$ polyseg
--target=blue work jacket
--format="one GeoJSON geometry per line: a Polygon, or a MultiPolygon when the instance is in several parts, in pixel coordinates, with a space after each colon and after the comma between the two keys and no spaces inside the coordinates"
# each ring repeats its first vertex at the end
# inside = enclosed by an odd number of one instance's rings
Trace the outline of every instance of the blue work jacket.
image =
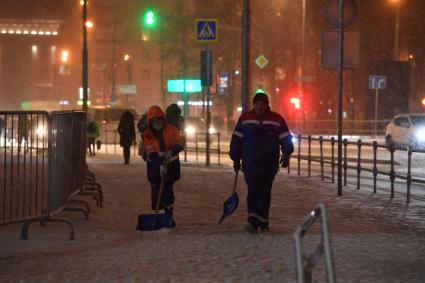
{"type": "Polygon", "coordinates": [[[242,158],[242,171],[246,174],[262,174],[266,176],[274,177],[278,170],[280,150],[283,156],[288,157],[291,155],[294,149],[292,141],[292,136],[284,119],[281,115],[268,109],[263,114],[256,114],[254,110],[243,113],[240,117],[234,130],[231,141],[229,156],[234,161],[240,161],[242,158]]]}

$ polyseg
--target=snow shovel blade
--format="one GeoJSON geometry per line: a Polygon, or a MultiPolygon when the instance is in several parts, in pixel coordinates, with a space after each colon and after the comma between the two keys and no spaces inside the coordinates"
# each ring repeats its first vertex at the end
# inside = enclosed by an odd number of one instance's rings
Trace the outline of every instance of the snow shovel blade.
{"type": "Polygon", "coordinates": [[[239,202],[239,198],[237,192],[233,193],[231,197],[226,200],[223,204],[223,214],[218,223],[219,224],[221,223],[228,217],[237,209],[239,202]]]}
{"type": "Polygon", "coordinates": [[[163,228],[173,228],[172,221],[172,216],[164,213],[159,213],[161,214],[140,214],[138,220],[138,222],[136,230],[139,231],[152,231],[159,230],[163,228]]]}

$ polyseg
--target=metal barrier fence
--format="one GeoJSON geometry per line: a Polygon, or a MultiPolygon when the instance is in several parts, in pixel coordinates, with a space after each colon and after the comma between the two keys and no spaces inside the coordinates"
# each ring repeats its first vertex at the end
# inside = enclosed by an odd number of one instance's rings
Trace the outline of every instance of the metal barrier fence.
{"type": "Polygon", "coordinates": [[[83,179],[85,168],[85,128],[86,114],[75,111],[54,112],[50,113],[43,111],[6,111],[0,113],[0,118],[2,126],[0,130],[0,150],[1,154],[0,169],[0,204],[2,208],[0,212],[0,225],[24,222],[22,229],[21,238],[26,239],[29,225],[36,220],[42,223],[48,221],[63,222],[68,224],[70,228],[70,236],[72,240],[74,236],[72,223],[68,219],[61,217],[54,217],[58,212],[67,209],[70,198],[83,190],[83,179]]]}
{"type": "MultiPolygon", "coordinates": [[[[367,172],[372,174],[373,178],[373,192],[377,193],[377,179],[379,175],[388,177],[391,187],[391,198],[394,198],[394,184],[396,179],[400,179],[406,181],[406,201],[410,203],[411,193],[411,183],[425,184],[425,176],[422,178],[418,176],[412,176],[412,153],[425,153],[425,150],[420,150],[409,147],[404,148],[380,144],[376,141],[370,142],[364,142],[360,139],[355,142],[343,139],[343,185],[347,186],[347,173],[349,169],[355,170],[357,182],[356,181],[357,189],[360,189],[361,177],[362,172],[367,172]],[[396,173],[395,165],[398,164],[395,160],[395,155],[396,151],[400,154],[405,154],[407,171],[405,173],[400,171],[396,173]],[[366,151],[371,157],[367,158],[363,158],[366,151]],[[371,167],[364,164],[371,164],[371,167]]],[[[307,173],[309,178],[311,175],[312,163],[314,162],[320,165],[320,176],[323,181],[325,177],[325,165],[330,165],[331,172],[330,177],[333,184],[335,181],[335,168],[337,164],[335,150],[337,142],[334,137],[328,138],[297,135],[297,154],[291,157],[297,159],[297,174],[301,175],[301,160],[307,161],[307,173]],[[303,145],[302,141],[307,141],[307,153],[302,152],[303,145]],[[331,147],[327,149],[327,153],[324,153],[326,143],[331,147]],[[315,150],[315,155],[311,152],[315,150]],[[313,141],[317,144],[312,145],[313,141]]],[[[290,172],[290,167],[287,171],[290,172]]]]}
{"type": "MultiPolygon", "coordinates": [[[[323,120],[318,119],[310,120],[306,120],[300,119],[292,120],[288,119],[287,122],[291,130],[297,133],[301,133],[313,135],[324,134],[336,134],[338,126],[338,120],[331,120],[327,119],[323,120]]],[[[380,120],[376,121],[376,127],[377,131],[375,134],[375,120],[353,120],[343,119],[343,123],[344,133],[348,135],[383,135],[385,131],[385,127],[391,120],[380,120]]]]}
{"type": "Polygon", "coordinates": [[[50,118],[47,112],[0,112],[1,129],[0,142],[1,157],[0,166],[0,182],[1,188],[0,199],[0,203],[2,207],[0,211],[0,224],[8,224],[23,221],[30,218],[36,218],[43,217],[48,215],[49,196],[49,176],[50,164],[48,159],[50,155],[48,151],[50,140],[47,129],[49,128],[50,118]]]}
{"type": "MultiPolygon", "coordinates": [[[[189,160],[193,161],[192,155],[195,154],[195,163],[199,163],[200,159],[204,162],[206,159],[206,133],[201,133],[197,132],[193,135],[186,135],[186,144],[184,152],[184,161],[186,162],[189,160]],[[202,158],[202,154],[205,157],[205,158],[202,158]]],[[[219,166],[221,163],[221,150],[220,146],[221,136],[220,132],[210,134],[210,139],[211,143],[210,148],[210,154],[214,156],[215,154],[216,158],[210,160],[216,160],[216,162],[219,166]]]]}
{"type": "Polygon", "coordinates": [[[328,226],[327,213],[325,206],[322,204],[318,204],[309,214],[293,235],[296,258],[297,282],[302,283],[309,283],[313,281],[312,274],[315,267],[319,262],[322,255],[325,254],[325,263],[327,279],[327,282],[331,283],[336,282],[333,265],[330,238],[328,226]],[[306,234],[308,230],[318,218],[320,218],[321,226],[321,238],[319,242],[312,253],[308,254],[303,252],[302,239],[306,234]]]}
{"type": "MultiPolygon", "coordinates": [[[[205,133],[196,132],[195,134],[186,136],[186,144],[182,159],[186,162],[191,161],[197,163],[205,161],[206,149],[206,137],[205,133]]],[[[119,133],[115,130],[102,130],[103,135],[102,133],[101,137],[107,137],[107,139],[101,141],[102,145],[97,151],[101,153],[110,154],[122,154],[122,150],[119,144],[119,133]]],[[[221,135],[218,131],[217,133],[210,134],[211,138],[211,142],[210,153],[213,158],[211,159],[211,163],[217,163],[219,166],[221,163],[221,149],[220,147],[221,135]]],[[[134,144],[131,151],[133,156],[137,156],[138,147],[134,144]]],[[[138,142],[141,142],[140,138],[138,142]]]]}

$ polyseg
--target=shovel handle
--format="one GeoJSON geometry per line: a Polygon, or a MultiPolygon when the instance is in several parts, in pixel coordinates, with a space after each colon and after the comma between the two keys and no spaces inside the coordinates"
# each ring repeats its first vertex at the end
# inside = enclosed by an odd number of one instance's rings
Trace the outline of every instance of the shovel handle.
{"type": "Polygon", "coordinates": [[[157,199],[155,210],[155,215],[158,215],[159,208],[163,191],[163,187],[164,187],[165,180],[167,173],[167,163],[163,163],[164,169],[161,169],[160,167],[160,172],[161,178],[160,187],[157,199]]]}
{"type": "Polygon", "coordinates": [[[236,192],[237,182],[239,170],[238,169],[235,173],[234,183],[232,193],[233,194],[236,192]]]}

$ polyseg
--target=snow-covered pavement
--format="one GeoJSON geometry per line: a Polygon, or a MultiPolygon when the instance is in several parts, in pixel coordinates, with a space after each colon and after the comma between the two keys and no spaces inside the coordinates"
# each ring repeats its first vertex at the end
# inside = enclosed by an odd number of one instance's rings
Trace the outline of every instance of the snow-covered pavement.
{"type": "MultiPolygon", "coordinates": [[[[146,177],[146,166],[140,158],[133,158],[131,166],[124,166],[119,156],[99,155],[88,160],[89,166],[104,187],[104,208],[95,208],[95,202],[85,197],[92,205],[91,221],[84,221],[83,215],[76,212],[65,212],[60,214],[71,219],[75,226],[76,241],[67,241],[68,231],[66,225],[59,223],[47,223],[45,227],[32,223],[29,232],[29,240],[19,240],[20,225],[0,226],[0,282],[7,282],[295,282],[296,277],[292,234],[310,210],[317,202],[324,202],[328,209],[334,262],[337,282],[424,282],[425,275],[425,203],[413,201],[408,205],[403,198],[390,199],[388,194],[372,194],[365,190],[356,191],[353,187],[344,188],[344,196],[336,197],[336,185],[315,177],[311,178],[279,172],[274,185],[271,212],[271,232],[267,234],[251,235],[243,231],[246,214],[246,187],[241,175],[238,186],[241,202],[237,211],[221,225],[216,224],[222,212],[222,203],[230,195],[234,174],[229,165],[215,166],[208,169],[191,164],[182,164],[182,178],[175,186],[176,199],[175,210],[176,228],[168,233],[162,232],[146,235],[135,232],[137,214],[149,212],[150,189],[146,177]]],[[[307,237],[306,248],[318,241],[318,223],[307,237]]],[[[322,259],[314,276],[318,282],[324,282],[325,277],[322,259]]]]}

